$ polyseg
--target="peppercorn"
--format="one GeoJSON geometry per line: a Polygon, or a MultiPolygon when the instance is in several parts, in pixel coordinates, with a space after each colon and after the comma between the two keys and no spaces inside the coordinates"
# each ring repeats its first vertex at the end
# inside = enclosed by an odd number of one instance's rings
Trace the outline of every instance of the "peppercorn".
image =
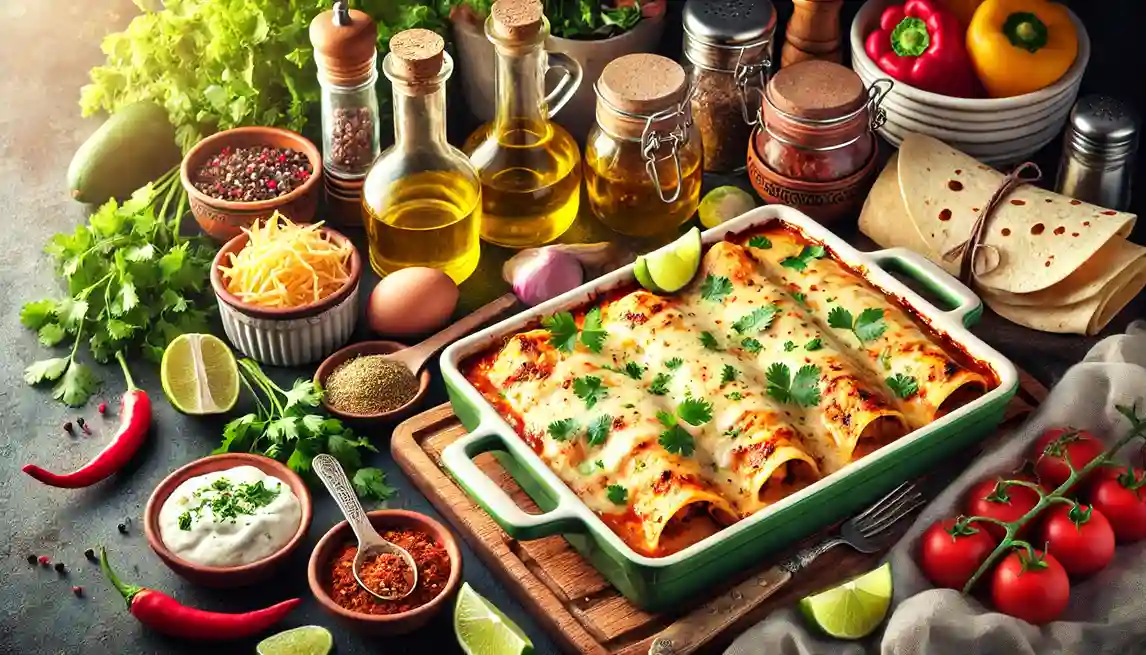
{"type": "Polygon", "coordinates": [[[276,198],[291,192],[303,184],[311,175],[311,165],[305,153],[290,149],[265,146],[252,146],[225,150],[207,160],[194,174],[192,182],[199,191],[218,199],[243,202],[261,201],[276,198]]]}
{"type": "Polygon", "coordinates": [[[63,427],[66,432],[70,434],[74,434],[74,429],[72,423],[69,421],[63,424],[63,427]]]}
{"type": "Polygon", "coordinates": [[[45,555],[41,555],[38,559],[39,564],[45,568],[49,565],[51,561],[49,557],[45,555]]]}
{"type": "Polygon", "coordinates": [[[122,534],[126,534],[127,532],[127,527],[125,523],[119,523],[117,527],[118,531],[122,534]]]}
{"type": "Polygon", "coordinates": [[[73,594],[77,597],[83,597],[83,586],[73,586],[72,589],[73,594]]]}
{"type": "Polygon", "coordinates": [[[37,556],[33,554],[29,554],[26,558],[29,564],[34,565],[37,563],[37,556]]]}
{"type": "Polygon", "coordinates": [[[101,402],[98,406],[98,412],[101,414],[105,414],[107,410],[107,406],[106,403],[101,402]]]}
{"type": "Polygon", "coordinates": [[[77,423],[84,433],[84,434],[91,435],[91,430],[89,426],[84,419],[81,417],[77,419],[77,423]]]}
{"type": "Polygon", "coordinates": [[[65,564],[62,562],[57,562],[54,566],[55,571],[61,575],[65,574],[66,570],[65,564]]]}
{"type": "Polygon", "coordinates": [[[98,561],[95,554],[94,549],[89,548],[84,551],[85,558],[91,561],[96,562],[98,561]]]}

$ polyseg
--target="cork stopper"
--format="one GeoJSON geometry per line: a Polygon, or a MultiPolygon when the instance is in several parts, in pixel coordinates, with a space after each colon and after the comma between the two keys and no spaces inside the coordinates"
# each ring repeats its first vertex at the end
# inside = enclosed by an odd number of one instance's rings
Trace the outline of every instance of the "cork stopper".
{"type": "Polygon", "coordinates": [[[867,101],[868,95],[861,79],[854,71],[839,64],[821,60],[810,60],[782,68],[770,81],[767,88],[767,99],[779,110],[791,115],[812,120],[830,120],[848,115],[863,107],[867,101]]]}
{"type": "Polygon", "coordinates": [[[601,97],[613,106],[628,113],[649,115],[668,109],[684,100],[687,78],[683,68],[676,62],[660,55],[640,53],[627,55],[614,60],[605,67],[599,79],[598,88],[601,97]]]}
{"type": "Polygon", "coordinates": [[[365,12],[346,8],[345,2],[336,2],[333,10],[323,12],[314,18],[309,27],[309,37],[314,49],[316,62],[322,74],[333,84],[344,86],[356,86],[367,83],[374,71],[376,56],[377,26],[365,12]]]}
{"type": "Polygon", "coordinates": [[[495,36],[511,44],[519,44],[533,41],[541,31],[544,21],[543,7],[540,0],[496,0],[491,9],[492,28],[495,36]]]}
{"type": "Polygon", "coordinates": [[[427,81],[437,77],[441,71],[444,59],[445,42],[441,36],[434,32],[426,29],[417,28],[401,31],[392,38],[389,45],[393,71],[408,82],[427,81]]]}

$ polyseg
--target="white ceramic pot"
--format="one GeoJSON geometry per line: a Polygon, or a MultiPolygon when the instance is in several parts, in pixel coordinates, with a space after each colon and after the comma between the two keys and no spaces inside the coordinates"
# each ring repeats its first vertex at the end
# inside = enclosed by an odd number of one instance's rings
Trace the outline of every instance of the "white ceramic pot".
{"type": "MultiPolygon", "coordinates": [[[[618,57],[639,52],[656,52],[664,26],[662,16],[643,19],[629,32],[604,40],[576,40],[550,36],[546,44],[547,51],[568,55],[580,65],[583,75],[581,84],[554,119],[582,144],[595,121],[595,95],[594,86],[605,66],[618,57]]],[[[481,122],[492,120],[495,108],[495,53],[481,26],[464,21],[453,21],[452,32],[458,55],[458,65],[467,108],[481,122]]],[[[557,83],[552,77],[550,83],[557,83]]]]}

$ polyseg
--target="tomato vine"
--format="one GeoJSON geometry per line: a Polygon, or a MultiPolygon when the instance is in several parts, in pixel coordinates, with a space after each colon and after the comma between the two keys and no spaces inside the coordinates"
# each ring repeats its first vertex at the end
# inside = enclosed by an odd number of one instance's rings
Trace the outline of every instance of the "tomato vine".
{"type": "MultiPolygon", "coordinates": [[[[1146,415],[1139,415],[1137,403],[1129,407],[1122,405],[1115,406],[1118,412],[1128,419],[1131,425],[1129,432],[1114,444],[1085,465],[1076,469],[1069,457],[1063,456],[1063,460],[1070,471],[1069,477],[1052,491],[1046,492],[1039,484],[1026,480],[1011,479],[999,481],[999,488],[1004,491],[1008,486],[1023,486],[1033,489],[1039,496],[1039,501],[1025,514],[1011,523],[984,516],[959,517],[956,527],[962,529],[973,523],[989,523],[997,525],[1005,530],[1005,536],[964,585],[962,593],[969,594],[981,577],[993,567],[995,562],[1015,548],[1022,548],[1033,558],[1035,550],[1028,541],[1017,539],[1016,535],[1053,503],[1078,504],[1066,495],[1082,480],[1099,467],[1113,465],[1112,456],[1138,437],[1146,441],[1146,415]]],[[[1050,443],[1040,457],[1046,456],[1047,452],[1052,450],[1061,451],[1064,440],[1072,437],[1068,432],[1050,443]]]]}

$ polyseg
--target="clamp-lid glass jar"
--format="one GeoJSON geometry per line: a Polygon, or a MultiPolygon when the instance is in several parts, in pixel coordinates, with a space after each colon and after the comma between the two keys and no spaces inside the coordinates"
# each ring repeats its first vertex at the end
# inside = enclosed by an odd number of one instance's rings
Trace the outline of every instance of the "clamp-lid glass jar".
{"type": "Polygon", "coordinates": [[[617,233],[641,237],[670,233],[689,219],[697,208],[701,186],[703,153],[699,131],[692,118],[688,81],[684,70],[678,63],[662,56],[642,53],[623,56],[607,64],[596,84],[596,123],[588,136],[585,154],[585,178],[590,208],[599,219],[617,233]]]}
{"type": "Polygon", "coordinates": [[[762,96],[773,56],[776,13],[770,0],[687,0],[683,12],[684,39],[683,54],[691,85],[695,87],[692,103],[693,117],[701,134],[704,153],[704,170],[722,172],[744,168],[744,153],[754,125],[758,122],[762,96]]]}

